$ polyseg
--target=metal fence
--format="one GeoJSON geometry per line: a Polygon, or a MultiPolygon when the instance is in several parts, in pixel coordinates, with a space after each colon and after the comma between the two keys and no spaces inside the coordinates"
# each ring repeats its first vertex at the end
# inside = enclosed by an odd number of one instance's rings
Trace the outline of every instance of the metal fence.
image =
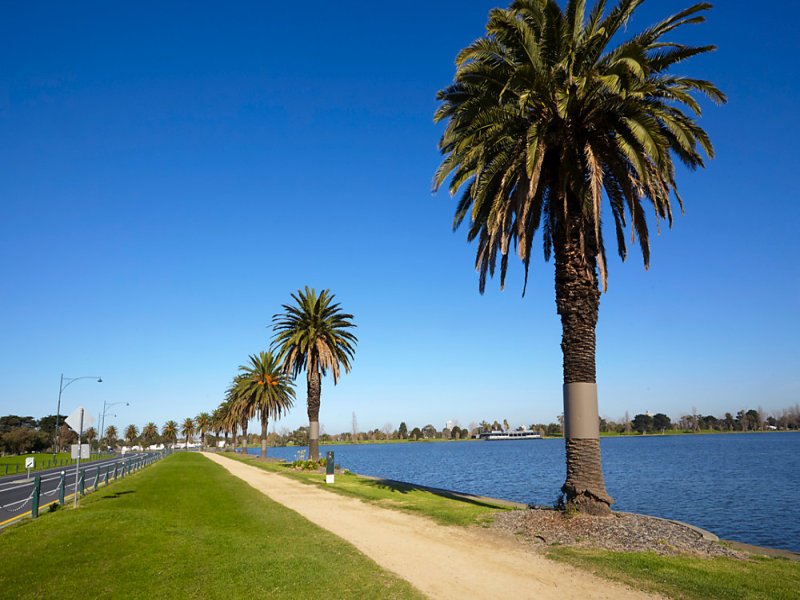
{"type": "MultiPolygon", "coordinates": [[[[25,498],[0,505],[0,527],[29,515],[36,520],[41,510],[55,504],[63,505],[77,494],[81,497],[102,487],[107,487],[111,482],[121,479],[158,461],[170,454],[170,449],[129,458],[121,458],[109,464],[95,465],[90,463],[85,467],[81,466],[75,481],[75,470],[41,474],[35,474],[33,480],[21,482],[16,487],[0,490],[0,496],[32,486],[31,492],[25,498]],[[49,491],[42,491],[45,487],[49,491]]],[[[8,482],[14,484],[18,482],[8,482]]]]}
{"type": "MultiPolygon", "coordinates": [[[[46,460],[43,459],[37,460],[38,466],[30,470],[33,472],[64,466],[68,467],[76,464],[76,460],[69,458],[50,458],[46,460]]],[[[17,462],[13,464],[9,463],[0,463],[0,477],[8,475],[24,474],[27,470],[22,463],[17,462]]],[[[114,456],[114,453],[93,453],[91,459],[86,462],[91,462],[114,456]]],[[[37,454],[32,456],[38,458],[37,454]]]]}

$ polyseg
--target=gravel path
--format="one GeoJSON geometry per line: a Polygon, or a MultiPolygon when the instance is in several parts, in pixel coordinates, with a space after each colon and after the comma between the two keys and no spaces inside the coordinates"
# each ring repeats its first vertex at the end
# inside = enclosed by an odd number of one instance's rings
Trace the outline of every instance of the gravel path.
{"type": "Polygon", "coordinates": [[[688,553],[705,556],[726,556],[743,558],[747,556],[717,542],[705,539],[701,533],[694,529],[681,524],[647,516],[627,513],[615,513],[610,517],[594,517],[586,515],[576,515],[568,519],[560,512],[550,509],[535,508],[498,514],[492,526],[496,530],[516,535],[532,545],[542,547],[554,544],[599,548],[618,551],[651,551],[665,555],[684,554],[688,553]]]}
{"type": "Polygon", "coordinates": [[[205,456],[266,495],[347,541],[384,568],[398,574],[430,598],[493,598],[508,597],[516,599],[561,600],[569,598],[618,600],[646,599],[654,596],[607,581],[581,570],[549,560],[505,535],[487,535],[487,530],[442,526],[427,518],[385,508],[333,493],[217,455],[204,452],[205,456]]]}

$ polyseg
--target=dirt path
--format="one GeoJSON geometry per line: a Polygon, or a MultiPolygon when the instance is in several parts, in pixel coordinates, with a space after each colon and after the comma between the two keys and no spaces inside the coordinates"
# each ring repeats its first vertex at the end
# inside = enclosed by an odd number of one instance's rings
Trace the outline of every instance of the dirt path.
{"type": "Polygon", "coordinates": [[[406,580],[431,598],[493,598],[502,597],[548,599],[610,599],[619,600],[653,598],[649,595],[598,578],[590,574],[552,561],[508,541],[489,537],[491,533],[440,525],[427,518],[383,508],[355,499],[328,492],[240,462],[208,453],[203,454],[269,497],[349,542],[381,566],[406,580]]]}

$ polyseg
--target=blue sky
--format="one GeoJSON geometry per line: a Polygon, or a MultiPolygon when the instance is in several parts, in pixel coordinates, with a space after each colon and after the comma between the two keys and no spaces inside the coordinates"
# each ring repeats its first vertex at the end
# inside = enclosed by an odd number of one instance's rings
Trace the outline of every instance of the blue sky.
{"type": "MultiPolygon", "coordinates": [[[[365,4],[356,2],[291,4],[265,3],[0,3],[0,412],[39,415],[55,413],[59,376],[102,375],[104,384],[78,381],[64,393],[63,413],[82,403],[97,415],[103,402],[131,402],[115,409],[117,425],[184,418],[216,407],[238,365],[269,344],[271,317],[299,286],[329,287],[358,323],[359,343],[353,371],[336,385],[324,382],[321,421],[327,432],[347,431],[354,411],[362,429],[394,425],[508,419],[512,424],[551,421],[561,412],[560,325],[555,311],[552,263],[536,262],[525,299],[516,264],[502,293],[495,282],[479,296],[473,247],[449,228],[455,203],[444,193],[430,193],[441,128],[432,123],[436,91],[451,82],[456,52],[481,34],[492,2],[365,4]]],[[[598,375],[601,414],[614,418],[647,410],[678,416],[693,409],[714,414],[745,407],[781,408],[800,401],[799,305],[800,289],[796,139],[797,135],[797,5],[783,4],[780,11],[753,11],[751,3],[727,0],[711,11],[708,24],[680,34],[684,41],[718,44],[720,51],[685,64],[681,72],[713,79],[730,97],[723,108],[708,106],[702,121],[719,154],[704,171],[679,175],[687,214],[653,240],[652,267],[645,273],[635,252],[624,265],[612,258],[598,326],[598,375]]],[[[629,28],[630,32],[687,4],[650,0],[629,28]]],[[[278,425],[293,428],[306,422],[304,381],[300,382],[295,410],[278,425]]]]}

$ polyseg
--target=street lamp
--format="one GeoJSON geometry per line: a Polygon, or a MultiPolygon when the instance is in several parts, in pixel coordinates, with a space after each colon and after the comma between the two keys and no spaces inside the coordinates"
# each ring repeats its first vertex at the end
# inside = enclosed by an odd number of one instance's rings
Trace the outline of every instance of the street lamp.
{"type": "Polygon", "coordinates": [[[59,447],[60,438],[59,431],[60,408],[62,392],[71,384],[76,381],[83,379],[96,379],[98,384],[104,382],[100,376],[84,376],[73,378],[65,378],[62,372],[61,376],[56,417],[55,439],[56,443],[54,450],[54,459],[59,447]]]}
{"type": "MultiPolygon", "coordinates": [[[[129,406],[129,402],[120,402],[108,403],[104,400],[103,406],[103,410],[101,414],[101,426],[100,430],[101,440],[104,433],[104,419],[107,413],[108,409],[113,406],[118,405],[124,404],[125,406],[129,406]]],[[[111,415],[115,417],[117,415],[111,415]]]]}

